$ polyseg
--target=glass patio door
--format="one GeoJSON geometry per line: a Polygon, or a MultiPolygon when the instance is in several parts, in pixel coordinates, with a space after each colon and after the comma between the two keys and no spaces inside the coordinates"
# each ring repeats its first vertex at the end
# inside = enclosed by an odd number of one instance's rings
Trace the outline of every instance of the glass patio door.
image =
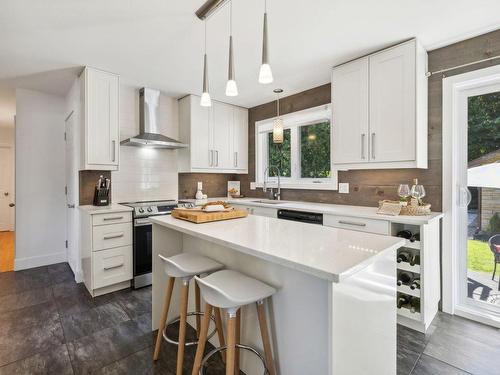
{"type": "Polygon", "coordinates": [[[460,109],[459,128],[460,135],[456,158],[458,177],[458,223],[459,267],[458,304],[478,314],[500,319],[500,84],[492,83],[463,90],[458,103],[460,109]]]}

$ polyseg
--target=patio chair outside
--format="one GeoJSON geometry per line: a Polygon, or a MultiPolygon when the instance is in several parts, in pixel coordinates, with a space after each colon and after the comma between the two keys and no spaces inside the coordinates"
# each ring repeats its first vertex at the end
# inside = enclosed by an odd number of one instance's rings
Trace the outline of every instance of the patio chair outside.
{"type": "MultiPolygon", "coordinates": [[[[494,256],[494,268],[492,278],[493,281],[495,276],[496,271],[497,263],[500,263],[500,234],[496,234],[491,237],[488,241],[489,246],[494,256]]],[[[500,290],[500,277],[499,280],[498,290],[500,290]]]]}

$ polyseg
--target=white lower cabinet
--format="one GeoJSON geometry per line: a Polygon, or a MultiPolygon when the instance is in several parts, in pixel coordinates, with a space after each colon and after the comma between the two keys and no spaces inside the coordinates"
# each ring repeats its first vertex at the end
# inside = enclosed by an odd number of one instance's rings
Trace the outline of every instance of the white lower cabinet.
{"type": "Polygon", "coordinates": [[[93,269],[94,287],[96,289],[123,282],[131,279],[132,273],[132,245],[115,248],[94,252],[93,256],[92,265],[93,269]]]}
{"type": "Polygon", "coordinates": [[[247,210],[249,214],[260,216],[272,217],[277,218],[277,209],[264,207],[256,206],[243,205],[239,204],[233,204],[231,205],[237,208],[247,210]]]}
{"type": "Polygon", "coordinates": [[[90,294],[96,296],[129,287],[133,274],[133,229],[131,212],[126,208],[108,208],[92,208],[92,206],[82,206],[80,209],[81,239],[82,267],[84,283],[90,294]]]}
{"type": "Polygon", "coordinates": [[[333,227],[361,231],[370,233],[381,234],[387,235],[390,234],[390,222],[383,220],[377,220],[344,216],[332,215],[323,215],[323,225],[333,227]]]}

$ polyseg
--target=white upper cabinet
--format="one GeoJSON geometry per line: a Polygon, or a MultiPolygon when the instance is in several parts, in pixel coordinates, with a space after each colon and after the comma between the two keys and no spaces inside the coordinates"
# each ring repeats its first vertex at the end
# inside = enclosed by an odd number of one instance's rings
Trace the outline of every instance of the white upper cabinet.
{"type": "Polygon", "coordinates": [[[333,144],[333,160],[337,163],[357,163],[366,162],[368,158],[369,106],[368,107],[369,89],[368,81],[369,73],[369,62],[368,58],[363,58],[348,64],[343,65],[333,70],[332,77],[332,113],[334,113],[332,146],[333,144]]]}
{"type": "Polygon", "coordinates": [[[80,170],[117,170],[119,163],[119,76],[114,74],[91,68],[86,67],[81,75],[82,125],[81,127],[82,131],[81,161],[80,170]]]}
{"type": "Polygon", "coordinates": [[[229,173],[248,173],[248,113],[246,109],[219,102],[212,101],[212,107],[200,107],[200,97],[193,95],[189,95],[179,100],[180,141],[189,144],[189,148],[178,150],[179,172],[229,173]]]}
{"type": "Polygon", "coordinates": [[[248,167],[248,112],[245,108],[234,107],[233,115],[234,115],[232,131],[232,143],[233,147],[231,156],[232,158],[232,167],[236,169],[246,171],[248,167]]]}
{"type": "Polygon", "coordinates": [[[333,137],[334,144],[333,163],[340,169],[420,168],[427,168],[427,53],[414,39],[404,43],[334,68],[332,75],[333,137]]]}

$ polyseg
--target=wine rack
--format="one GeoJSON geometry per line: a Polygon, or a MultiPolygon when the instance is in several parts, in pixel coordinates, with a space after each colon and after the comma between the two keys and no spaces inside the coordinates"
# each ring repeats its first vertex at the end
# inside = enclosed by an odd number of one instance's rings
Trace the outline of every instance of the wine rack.
{"type": "Polygon", "coordinates": [[[399,232],[406,230],[411,232],[420,234],[420,241],[414,241],[407,240],[405,245],[397,250],[397,259],[401,261],[396,264],[397,268],[397,279],[405,272],[404,277],[412,280],[419,279],[419,287],[411,288],[408,282],[397,285],[397,301],[402,297],[410,300],[411,302],[397,309],[398,319],[398,323],[421,332],[425,332],[432,321],[437,311],[440,297],[439,278],[440,269],[439,248],[439,222],[424,225],[404,224],[392,222],[391,225],[391,234],[395,236],[399,232]],[[409,260],[416,261],[415,264],[411,264],[409,260]],[[399,256],[400,252],[403,252],[403,256],[399,256]]]}

